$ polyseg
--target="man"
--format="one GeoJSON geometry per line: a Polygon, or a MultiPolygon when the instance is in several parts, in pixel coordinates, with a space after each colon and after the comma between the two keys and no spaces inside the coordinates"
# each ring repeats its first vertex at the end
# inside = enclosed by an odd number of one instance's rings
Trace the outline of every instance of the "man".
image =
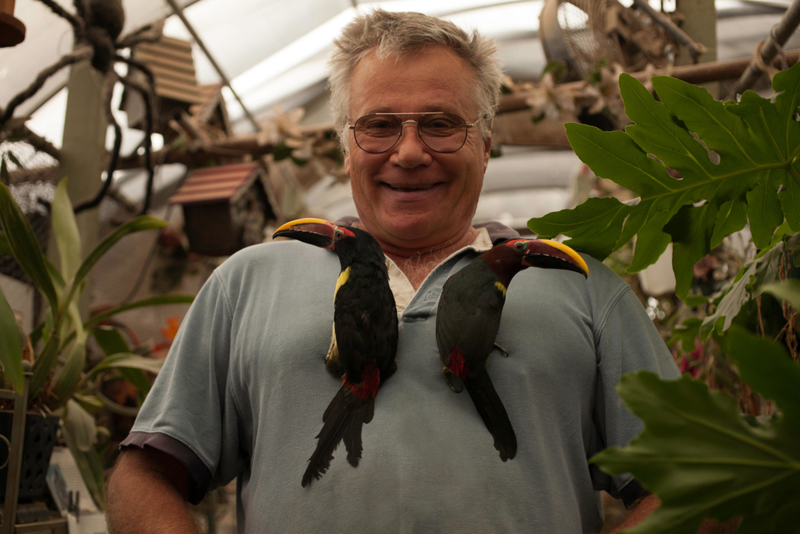
{"type": "MultiPolygon", "coordinates": [[[[509,358],[492,358],[490,370],[518,436],[517,458],[502,463],[467,395],[454,395],[443,380],[435,339],[436,305],[445,280],[495,243],[516,235],[497,223],[478,229],[471,225],[489,157],[491,122],[499,94],[500,74],[493,44],[476,34],[470,36],[449,23],[418,14],[375,12],[351,22],[337,41],[331,72],[332,103],[359,219],[350,220],[376,237],[389,261],[391,283],[400,315],[397,373],[381,389],[374,408],[379,415],[363,429],[364,453],[357,469],[345,462],[343,446],[325,476],[304,489],[300,484],[325,408],[341,384],[326,373],[322,360],[328,348],[333,311],[331,296],[340,267],[334,253],[295,242],[272,243],[243,249],[216,270],[187,315],[164,368],[146,402],[108,486],[108,519],[113,532],[195,532],[184,501],[198,501],[209,488],[237,479],[239,532],[494,532],[589,533],[600,531],[603,521],[598,490],[604,489],[632,504],[646,494],[630,476],[611,477],[586,464],[588,457],[608,446],[625,444],[641,430],[641,423],[622,406],[614,390],[621,373],[644,369],[677,378],[677,367],[629,286],[591,258],[589,280],[560,271],[529,269],[517,275],[509,289],[497,341],[511,354],[509,358]],[[462,147],[437,147],[430,112],[444,113],[464,130],[462,147]],[[376,115],[393,134],[388,144],[372,145],[362,126],[376,115]]],[[[646,496],[635,512],[644,517],[658,502],[646,496]]]]}

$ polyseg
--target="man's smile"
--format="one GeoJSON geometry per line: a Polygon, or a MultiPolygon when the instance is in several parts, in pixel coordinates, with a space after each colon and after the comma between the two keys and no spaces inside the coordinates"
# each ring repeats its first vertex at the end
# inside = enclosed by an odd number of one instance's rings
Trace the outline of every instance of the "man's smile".
{"type": "Polygon", "coordinates": [[[440,184],[440,182],[424,185],[396,185],[385,183],[384,184],[394,191],[405,192],[411,192],[428,190],[440,184]]]}

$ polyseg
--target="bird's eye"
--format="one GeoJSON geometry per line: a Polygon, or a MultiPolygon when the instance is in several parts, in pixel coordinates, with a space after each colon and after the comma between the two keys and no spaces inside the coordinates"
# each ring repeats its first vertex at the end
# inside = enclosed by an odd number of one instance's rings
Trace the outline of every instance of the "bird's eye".
{"type": "Polygon", "coordinates": [[[520,242],[516,242],[513,246],[514,250],[518,252],[522,252],[526,247],[526,243],[523,241],[518,241],[520,242]]]}
{"type": "Polygon", "coordinates": [[[344,236],[345,234],[343,230],[337,227],[334,231],[334,240],[337,241],[341,240],[344,236]]]}

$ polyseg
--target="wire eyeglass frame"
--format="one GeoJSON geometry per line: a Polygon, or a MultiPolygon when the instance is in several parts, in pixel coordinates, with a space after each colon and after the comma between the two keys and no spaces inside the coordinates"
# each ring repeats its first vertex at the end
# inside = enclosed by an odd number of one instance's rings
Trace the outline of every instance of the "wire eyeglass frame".
{"type": "MultiPolygon", "coordinates": [[[[469,133],[469,129],[473,128],[480,122],[481,118],[472,123],[467,123],[463,117],[453,113],[437,111],[431,112],[415,112],[393,113],[373,113],[364,115],[358,118],[353,125],[348,125],[348,129],[353,130],[354,135],[354,139],[359,148],[367,153],[376,154],[384,153],[392,149],[403,138],[406,124],[412,124],[416,125],[417,135],[418,139],[427,147],[432,150],[439,153],[454,153],[464,146],[469,133]],[[433,147],[426,140],[423,136],[420,130],[419,120],[424,116],[430,116],[432,115],[444,115],[450,117],[457,117],[463,124],[463,130],[464,136],[462,142],[457,148],[450,150],[440,150],[433,147]],[[370,117],[383,116],[399,118],[410,115],[417,116],[418,120],[411,120],[401,121],[399,125],[399,131],[393,143],[385,149],[381,150],[368,150],[360,143],[356,128],[359,122],[370,117]]],[[[423,129],[426,127],[423,123],[423,129]]]]}

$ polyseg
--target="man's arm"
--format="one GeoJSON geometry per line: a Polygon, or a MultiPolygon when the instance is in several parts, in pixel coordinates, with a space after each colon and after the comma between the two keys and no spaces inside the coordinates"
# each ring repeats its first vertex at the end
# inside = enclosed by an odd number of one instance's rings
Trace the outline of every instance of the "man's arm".
{"type": "MultiPolygon", "coordinates": [[[[630,528],[642,522],[654,511],[660,506],[660,500],[655,495],[649,494],[640,501],[630,512],[626,519],[615,529],[609,534],[614,534],[623,530],[626,528],[630,528]]],[[[738,523],[738,519],[734,518],[729,521],[722,523],[708,519],[704,520],[696,534],[733,534],[737,529],[738,523]]]]}
{"type": "Polygon", "coordinates": [[[133,448],[125,451],[120,457],[109,479],[107,486],[107,505],[106,516],[110,534],[117,534],[197,534],[197,529],[189,511],[187,500],[189,475],[185,467],[171,456],[151,448],[139,449],[133,448]]]}
{"type": "Polygon", "coordinates": [[[632,508],[624,521],[615,529],[610,534],[615,534],[623,530],[634,526],[644,521],[653,511],[659,507],[660,501],[654,494],[649,494],[643,498],[632,508]]]}

